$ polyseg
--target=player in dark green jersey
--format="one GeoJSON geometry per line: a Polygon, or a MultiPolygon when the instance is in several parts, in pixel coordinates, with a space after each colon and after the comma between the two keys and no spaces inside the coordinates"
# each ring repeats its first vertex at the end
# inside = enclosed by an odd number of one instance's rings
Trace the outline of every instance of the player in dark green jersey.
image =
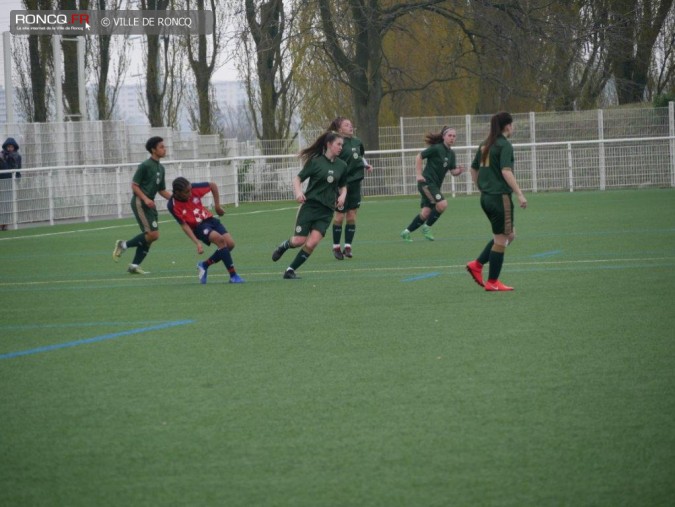
{"type": "Polygon", "coordinates": [[[336,132],[344,137],[344,144],[339,156],[348,165],[347,186],[347,197],[343,208],[337,208],[333,218],[333,253],[336,259],[341,260],[345,257],[352,258],[352,244],[356,229],[356,217],[361,201],[361,185],[365,175],[365,171],[372,172],[372,167],[364,157],[365,150],[361,140],[354,136],[354,130],[352,122],[348,119],[343,117],[336,117],[327,130],[336,132]],[[346,216],[345,239],[344,249],[341,249],[341,238],[345,216],[346,216]]]}
{"type": "Polygon", "coordinates": [[[272,253],[272,260],[276,262],[290,248],[303,247],[284,273],[283,279],[297,279],[295,272],[308,258],[323,238],[330,223],[336,206],[344,206],[347,190],[347,164],[338,157],[344,142],[343,138],[335,132],[330,131],[323,134],[310,146],[299,153],[304,166],[293,181],[295,199],[301,204],[296,219],[294,234],[291,238],[281,243],[272,253]],[[306,190],[303,193],[302,182],[309,180],[306,190]]]}
{"type": "Polygon", "coordinates": [[[427,133],[425,137],[425,143],[430,146],[416,156],[416,177],[419,191],[421,195],[421,212],[415,217],[407,228],[402,231],[400,235],[404,241],[413,242],[410,233],[423,226],[423,235],[429,240],[433,241],[434,237],[430,227],[435,223],[447,207],[447,201],[443,195],[441,189],[445,176],[448,171],[454,176],[458,176],[464,172],[464,167],[456,165],[455,153],[451,148],[456,139],[456,129],[444,126],[438,134],[427,133]],[[423,160],[427,161],[423,170],[423,160]]]}
{"type": "Polygon", "coordinates": [[[514,212],[512,193],[516,193],[521,208],[527,208],[527,202],[513,174],[514,162],[514,150],[508,139],[513,133],[513,118],[508,112],[501,112],[491,117],[490,130],[487,138],[480,146],[471,165],[471,173],[473,181],[481,192],[480,204],[491,225],[493,236],[476,260],[469,262],[466,267],[474,280],[487,291],[510,291],[514,288],[505,285],[498,280],[502,268],[506,247],[515,239],[514,212]],[[488,280],[483,283],[482,266],[489,262],[488,280]]]}
{"type": "Polygon", "coordinates": [[[139,267],[141,263],[147,255],[152,243],[159,239],[158,220],[158,214],[154,199],[157,193],[169,201],[171,193],[166,190],[165,179],[165,170],[160,161],[166,154],[166,149],[162,137],[155,136],[150,138],[146,143],[146,150],[150,153],[150,157],[139,165],[133,177],[131,186],[133,194],[131,201],[131,207],[142,233],[127,241],[117,240],[113,253],[113,259],[116,263],[127,248],[136,247],[136,252],[133,260],[128,268],[128,272],[134,274],[148,274],[139,267]]]}

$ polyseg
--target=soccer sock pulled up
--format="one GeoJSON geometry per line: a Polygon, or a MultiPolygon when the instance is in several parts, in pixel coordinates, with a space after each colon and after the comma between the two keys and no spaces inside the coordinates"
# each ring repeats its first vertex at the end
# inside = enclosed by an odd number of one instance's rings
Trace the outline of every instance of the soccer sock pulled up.
{"type": "Polygon", "coordinates": [[[333,244],[335,245],[339,245],[341,241],[342,231],[342,225],[333,224],[333,244]]]}
{"type": "Polygon", "coordinates": [[[494,240],[490,240],[476,260],[481,264],[483,265],[489,262],[489,259],[490,253],[494,244],[494,240]]]}
{"type": "Polygon", "coordinates": [[[424,220],[418,215],[416,215],[416,216],[407,228],[407,229],[410,233],[414,231],[424,224],[424,220]]]}
{"type": "Polygon", "coordinates": [[[437,211],[434,207],[431,212],[429,217],[426,222],[426,225],[430,227],[434,225],[434,224],[442,214],[437,211]]]}
{"type": "Polygon", "coordinates": [[[350,246],[353,241],[354,235],[355,237],[356,225],[354,224],[349,224],[349,222],[346,226],[345,231],[345,244],[349,244],[350,246]]]}
{"type": "Polygon", "coordinates": [[[499,277],[502,268],[504,257],[505,247],[504,245],[493,245],[489,255],[489,266],[488,281],[493,282],[497,281],[499,277]]]}
{"type": "Polygon", "coordinates": [[[133,260],[131,264],[140,265],[147,255],[151,246],[146,243],[143,239],[143,244],[139,244],[136,249],[136,252],[133,260]]]}
{"type": "Polygon", "coordinates": [[[308,259],[311,254],[312,253],[308,252],[303,248],[298,253],[293,261],[289,267],[295,271],[308,259]]]}

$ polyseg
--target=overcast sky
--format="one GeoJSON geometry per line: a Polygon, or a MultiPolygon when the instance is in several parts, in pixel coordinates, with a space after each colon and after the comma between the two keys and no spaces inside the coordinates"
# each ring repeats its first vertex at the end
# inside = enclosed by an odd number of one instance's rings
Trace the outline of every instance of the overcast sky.
{"type": "MultiPolygon", "coordinates": [[[[0,32],[4,33],[10,29],[10,12],[13,10],[23,10],[22,0],[0,0],[0,32]]],[[[226,66],[216,71],[212,80],[216,81],[237,80],[236,72],[232,67],[226,66]]],[[[136,68],[131,68],[128,74],[139,74],[141,62],[140,47],[137,51],[139,55],[133,59],[139,62],[135,64],[136,68]]],[[[0,77],[0,83],[4,83],[4,50],[0,52],[0,77]]],[[[127,77],[127,83],[133,83],[138,82],[138,78],[133,78],[127,77]]],[[[1,38],[0,43],[1,46],[1,38]]]]}

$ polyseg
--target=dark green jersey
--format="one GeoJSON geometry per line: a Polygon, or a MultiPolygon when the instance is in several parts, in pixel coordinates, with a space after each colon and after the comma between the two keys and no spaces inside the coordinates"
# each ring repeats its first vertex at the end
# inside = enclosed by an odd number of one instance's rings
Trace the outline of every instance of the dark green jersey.
{"type": "Polygon", "coordinates": [[[298,175],[302,182],[309,178],[309,182],[305,194],[307,201],[315,201],[333,210],[335,209],[337,197],[339,193],[339,188],[345,186],[347,181],[347,164],[338,157],[332,162],[323,155],[312,158],[308,161],[298,175]]]}
{"type": "Polygon", "coordinates": [[[426,164],[422,173],[427,182],[434,183],[440,190],[447,171],[457,168],[456,167],[456,160],[454,151],[442,142],[430,146],[422,151],[420,155],[422,159],[426,159],[426,164]]]}
{"type": "Polygon", "coordinates": [[[348,174],[347,181],[350,182],[363,180],[365,175],[364,170],[366,165],[363,157],[365,150],[361,140],[355,137],[344,137],[344,142],[342,150],[339,156],[343,161],[347,163],[348,169],[348,174]]]}
{"type": "Polygon", "coordinates": [[[481,162],[482,154],[482,143],[478,150],[471,165],[473,169],[478,170],[478,179],[477,184],[481,192],[488,194],[511,194],[512,190],[504,178],[502,173],[502,169],[507,168],[514,169],[514,154],[512,144],[502,135],[500,135],[490,149],[488,165],[484,166],[481,162]]]}
{"type": "Polygon", "coordinates": [[[151,158],[149,158],[139,165],[133,177],[133,182],[137,184],[145,195],[149,198],[154,200],[155,196],[159,191],[166,190],[165,179],[165,170],[161,163],[151,158]]]}

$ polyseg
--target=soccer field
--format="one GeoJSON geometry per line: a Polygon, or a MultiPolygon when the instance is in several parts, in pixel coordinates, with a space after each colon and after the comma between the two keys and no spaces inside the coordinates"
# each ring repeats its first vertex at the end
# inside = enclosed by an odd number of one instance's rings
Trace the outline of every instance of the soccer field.
{"type": "Polygon", "coordinates": [[[115,242],[138,234],[133,219],[32,228],[0,234],[0,506],[202,505],[235,506],[610,506],[671,506],[675,489],[675,189],[652,189],[582,193],[528,194],[529,209],[516,211],[517,240],[507,249],[501,280],[516,289],[511,293],[487,293],[477,286],[463,268],[491,238],[477,195],[453,199],[434,229],[434,243],[415,231],[413,243],[404,243],[398,235],[418,210],[418,198],[366,199],[359,212],[353,259],[334,260],[329,236],[298,271],[301,280],[281,279],[297,250],[272,263],[271,250],[291,233],[297,206],[292,202],[253,204],[228,209],[223,221],[237,243],[232,257],[245,285],[229,285],[224,266],[211,267],[208,285],[198,284],[195,247],[165,211],[161,214],[160,237],[143,264],[150,276],[127,275],[128,251],[116,265],[110,256],[115,242]]]}

